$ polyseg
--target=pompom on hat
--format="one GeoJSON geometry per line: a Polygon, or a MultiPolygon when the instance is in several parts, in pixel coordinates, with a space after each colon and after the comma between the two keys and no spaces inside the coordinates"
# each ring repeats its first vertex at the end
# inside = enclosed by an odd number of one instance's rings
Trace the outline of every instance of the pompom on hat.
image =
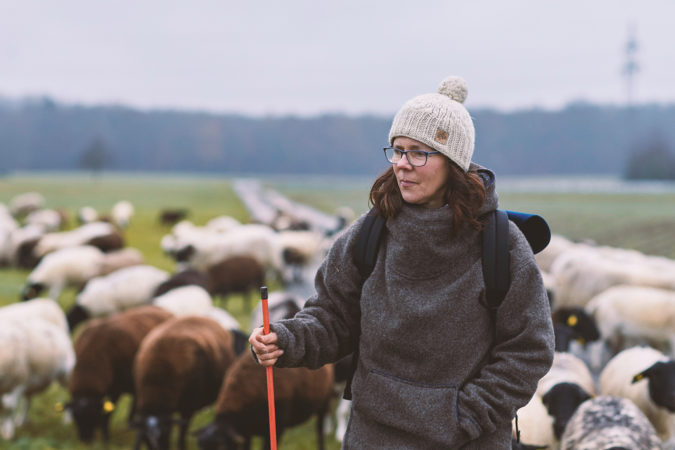
{"type": "Polygon", "coordinates": [[[411,138],[423,143],[446,156],[466,172],[469,167],[474,149],[475,132],[472,120],[463,103],[467,96],[468,90],[466,81],[460,77],[450,75],[441,82],[437,93],[421,95],[413,98],[405,103],[395,116],[389,134],[389,140],[390,146],[396,137],[403,136],[411,138]]]}

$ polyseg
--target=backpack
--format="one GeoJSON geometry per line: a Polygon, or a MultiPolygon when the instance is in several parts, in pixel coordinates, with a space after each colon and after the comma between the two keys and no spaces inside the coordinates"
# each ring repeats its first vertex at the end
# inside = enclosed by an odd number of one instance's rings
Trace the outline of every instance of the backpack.
{"type": "MultiPolygon", "coordinates": [[[[509,288],[510,282],[509,253],[508,249],[509,239],[509,220],[513,221],[523,233],[535,254],[541,251],[548,245],[551,235],[549,226],[541,216],[526,213],[502,210],[496,210],[487,214],[482,233],[482,268],[486,289],[486,302],[494,321],[494,316],[509,288]]],[[[353,254],[353,261],[364,280],[368,278],[374,267],[380,243],[384,234],[384,227],[386,219],[378,215],[376,209],[372,208],[367,215],[358,233],[353,254]]],[[[351,382],[356,369],[359,354],[358,349],[359,332],[356,337],[355,349],[352,355],[351,373],[347,380],[343,398],[351,401],[351,382]]]]}

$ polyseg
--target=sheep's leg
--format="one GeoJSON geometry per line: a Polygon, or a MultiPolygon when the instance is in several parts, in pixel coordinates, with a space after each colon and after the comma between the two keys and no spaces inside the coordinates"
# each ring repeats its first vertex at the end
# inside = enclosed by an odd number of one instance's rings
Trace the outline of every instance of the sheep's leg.
{"type": "Polygon", "coordinates": [[[351,409],[351,401],[341,398],[336,412],[336,418],[337,422],[335,432],[335,437],[339,442],[343,442],[344,434],[346,433],[347,423],[349,418],[349,414],[351,409]]]}
{"type": "Polygon", "coordinates": [[[62,282],[56,282],[51,285],[49,291],[49,298],[57,302],[61,292],[63,290],[64,286],[62,282]]]}
{"type": "Polygon", "coordinates": [[[326,415],[325,410],[322,410],[317,413],[316,427],[317,435],[317,446],[318,450],[325,450],[324,433],[324,419],[326,415]]]}
{"type": "Polygon", "coordinates": [[[186,450],[186,438],[189,425],[192,415],[188,414],[184,416],[181,416],[182,420],[179,426],[179,450],[186,450]]]}
{"type": "Polygon", "coordinates": [[[31,396],[28,395],[23,397],[23,399],[19,399],[17,410],[16,409],[15,423],[17,427],[20,427],[26,423],[27,416],[31,401],[31,396]]]}

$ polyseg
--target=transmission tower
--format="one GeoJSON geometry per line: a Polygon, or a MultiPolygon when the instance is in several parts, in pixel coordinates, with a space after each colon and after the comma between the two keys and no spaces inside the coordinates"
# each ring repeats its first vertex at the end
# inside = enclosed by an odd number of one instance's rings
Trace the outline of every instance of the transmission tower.
{"type": "Polygon", "coordinates": [[[638,44],[634,25],[629,25],[628,34],[628,38],[626,42],[624,51],[625,53],[625,61],[622,68],[621,74],[625,78],[626,82],[627,105],[630,107],[633,103],[634,89],[635,78],[640,69],[639,65],[637,61],[638,44]]]}

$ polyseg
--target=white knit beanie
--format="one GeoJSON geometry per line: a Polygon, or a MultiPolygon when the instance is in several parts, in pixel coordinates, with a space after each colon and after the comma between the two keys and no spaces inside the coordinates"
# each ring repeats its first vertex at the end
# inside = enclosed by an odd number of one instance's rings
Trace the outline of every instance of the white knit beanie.
{"type": "Polygon", "coordinates": [[[396,137],[403,136],[411,138],[423,143],[445,155],[465,171],[469,168],[474,148],[475,132],[472,120],[463,103],[467,96],[468,90],[465,79],[455,76],[449,76],[442,81],[438,89],[438,93],[421,95],[413,98],[404,104],[394,118],[389,134],[389,140],[390,146],[396,137]]]}

